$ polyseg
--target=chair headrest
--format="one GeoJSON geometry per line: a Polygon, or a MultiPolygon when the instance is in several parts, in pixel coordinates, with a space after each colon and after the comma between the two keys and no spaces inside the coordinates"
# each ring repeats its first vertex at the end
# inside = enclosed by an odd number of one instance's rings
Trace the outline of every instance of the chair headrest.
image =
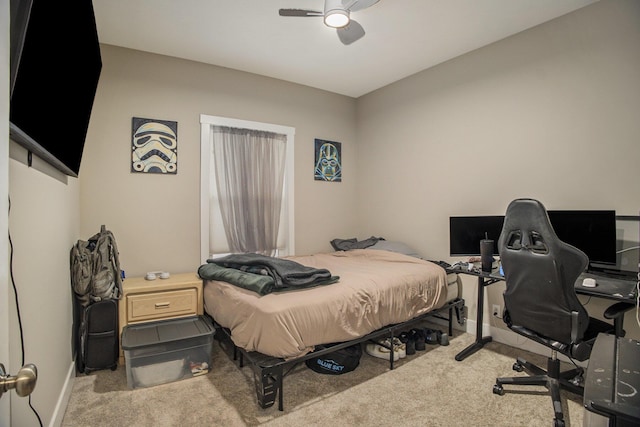
{"type": "Polygon", "coordinates": [[[523,247],[529,248],[536,252],[544,253],[548,252],[548,246],[547,242],[557,238],[549,220],[545,207],[539,201],[532,199],[516,199],[509,204],[505,217],[505,221],[503,225],[503,231],[506,247],[512,249],[519,249],[523,247]]]}

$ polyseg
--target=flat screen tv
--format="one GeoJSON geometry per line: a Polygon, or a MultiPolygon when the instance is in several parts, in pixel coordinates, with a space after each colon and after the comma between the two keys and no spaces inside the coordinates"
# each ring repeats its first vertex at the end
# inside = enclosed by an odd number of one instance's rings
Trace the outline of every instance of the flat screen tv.
{"type": "MultiPolygon", "coordinates": [[[[614,210],[548,210],[549,219],[557,236],[563,241],[581,250],[588,256],[591,270],[603,270],[597,265],[610,266],[616,266],[616,215],[614,210]]],[[[480,240],[484,239],[486,233],[489,239],[494,240],[494,255],[498,255],[497,242],[501,232],[504,216],[458,216],[450,218],[450,256],[480,256],[480,240]]]]}
{"type": "Polygon", "coordinates": [[[92,0],[57,1],[45,0],[10,0],[10,138],[69,176],[78,176],[87,131],[102,64],[92,0]]]}

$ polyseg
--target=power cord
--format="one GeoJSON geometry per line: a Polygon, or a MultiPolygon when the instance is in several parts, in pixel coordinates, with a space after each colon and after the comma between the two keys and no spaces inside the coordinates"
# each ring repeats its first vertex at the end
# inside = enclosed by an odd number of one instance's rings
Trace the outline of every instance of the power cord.
{"type": "Polygon", "coordinates": [[[591,301],[592,297],[593,296],[589,295],[585,297],[586,299],[586,301],[581,304],[584,306],[588,306],[591,301]]]}
{"type": "Polygon", "coordinates": [[[631,247],[623,249],[616,251],[616,254],[621,254],[630,251],[640,249],[640,246],[633,246],[635,247],[631,247]]]}
{"type": "MultiPolygon", "coordinates": [[[[639,327],[640,327],[640,271],[638,274],[638,280],[636,284],[636,321],[639,327]]],[[[640,264],[639,267],[640,269],[640,264]]]]}
{"type": "MultiPolygon", "coordinates": [[[[21,354],[21,366],[25,366],[25,354],[23,332],[19,301],[17,288],[13,272],[13,245],[10,231],[8,231],[8,237],[10,249],[9,265],[9,269],[12,286],[14,291],[15,303],[20,334],[21,354]]],[[[37,418],[40,426],[41,427],[44,425],[37,411],[32,404],[31,400],[32,394],[29,394],[28,401],[29,406],[37,418]]],[[[11,201],[9,196],[9,207],[8,212],[10,215],[11,205],[11,201]]]]}

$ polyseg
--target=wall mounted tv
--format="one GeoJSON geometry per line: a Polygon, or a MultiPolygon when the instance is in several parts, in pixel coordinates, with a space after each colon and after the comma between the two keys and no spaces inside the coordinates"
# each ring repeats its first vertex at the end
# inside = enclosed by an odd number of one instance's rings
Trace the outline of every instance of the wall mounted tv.
{"type": "Polygon", "coordinates": [[[10,0],[10,138],[69,176],[78,176],[88,126],[102,64],[92,0],[78,0],[63,2],[47,0],[10,0]]]}
{"type": "MultiPolygon", "coordinates": [[[[598,269],[595,263],[613,267],[616,263],[616,216],[614,210],[548,210],[548,216],[556,234],[561,240],[581,250],[590,258],[590,269],[598,269]]],[[[505,216],[456,216],[450,218],[450,256],[480,256],[480,240],[484,239],[486,232],[489,239],[494,240],[494,255],[498,255],[497,243],[501,232],[505,216]]]]}

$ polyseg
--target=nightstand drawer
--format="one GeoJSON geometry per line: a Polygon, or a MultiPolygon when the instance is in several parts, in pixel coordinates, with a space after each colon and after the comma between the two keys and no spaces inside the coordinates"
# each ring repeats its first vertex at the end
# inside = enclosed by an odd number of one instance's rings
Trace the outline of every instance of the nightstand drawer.
{"type": "Polygon", "coordinates": [[[127,303],[127,322],[136,322],[175,317],[193,315],[197,315],[198,301],[198,291],[194,288],[180,290],[128,295],[126,299],[127,303]]]}

